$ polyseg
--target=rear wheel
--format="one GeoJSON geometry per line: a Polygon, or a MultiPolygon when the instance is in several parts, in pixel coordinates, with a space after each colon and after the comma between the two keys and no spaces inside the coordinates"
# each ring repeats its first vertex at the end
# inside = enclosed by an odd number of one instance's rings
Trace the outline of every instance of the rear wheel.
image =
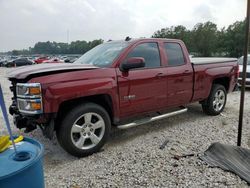
{"type": "Polygon", "coordinates": [[[202,103],[202,108],[205,113],[209,115],[214,115],[214,116],[219,114],[223,111],[226,104],[227,97],[227,93],[225,87],[222,85],[218,84],[214,84],[212,87],[210,94],[207,100],[202,103]]]}
{"type": "Polygon", "coordinates": [[[66,116],[63,120],[61,126],[57,131],[57,137],[60,144],[67,152],[77,157],[83,157],[94,153],[100,150],[100,149],[105,143],[109,135],[110,131],[111,124],[110,119],[108,114],[104,108],[96,104],[92,103],[85,103],[87,104],[80,105],[71,110],[66,116]]]}

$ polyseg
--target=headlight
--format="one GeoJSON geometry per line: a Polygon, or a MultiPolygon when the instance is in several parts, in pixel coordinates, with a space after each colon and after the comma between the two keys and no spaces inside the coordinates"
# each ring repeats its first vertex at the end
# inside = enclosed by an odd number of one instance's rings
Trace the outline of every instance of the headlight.
{"type": "Polygon", "coordinates": [[[17,105],[20,112],[31,114],[38,114],[42,113],[42,104],[41,99],[22,99],[18,98],[17,101],[17,105]]]}
{"type": "Polygon", "coordinates": [[[40,83],[17,83],[16,87],[17,99],[17,103],[19,111],[24,113],[31,114],[39,114],[43,112],[42,103],[42,96],[41,87],[40,83]]]}
{"type": "Polygon", "coordinates": [[[41,87],[40,83],[17,83],[16,89],[17,93],[17,97],[24,98],[40,98],[41,94],[41,87]]]}

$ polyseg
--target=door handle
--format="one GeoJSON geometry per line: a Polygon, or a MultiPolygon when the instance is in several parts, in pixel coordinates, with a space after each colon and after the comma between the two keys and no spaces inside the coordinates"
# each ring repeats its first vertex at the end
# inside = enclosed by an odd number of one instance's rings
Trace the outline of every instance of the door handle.
{"type": "Polygon", "coordinates": [[[159,73],[155,76],[158,78],[161,78],[165,76],[165,74],[163,73],[159,73]]]}
{"type": "Polygon", "coordinates": [[[190,73],[190,71],[189,70],[185,70],[183,73],[183,75],[186,75],[190,73]]]}

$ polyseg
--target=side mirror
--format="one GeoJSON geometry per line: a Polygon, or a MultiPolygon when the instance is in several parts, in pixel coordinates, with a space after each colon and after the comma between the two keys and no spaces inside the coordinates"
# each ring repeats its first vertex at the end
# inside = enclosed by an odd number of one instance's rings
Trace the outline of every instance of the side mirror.
{"type": "Polygon", "coordinates": [[[145,67],[145,59],[141,57],[132,57],[128,59],[125,62],[121,63],[120,68],[121,71],[125,72],[131,69],[140,68],[145,67]]]}
{"type": "Polygon", "coordinates": [[[69,59],[65,59],[64,62],[66,63],[70,63],[70,60],[69,59]]]}

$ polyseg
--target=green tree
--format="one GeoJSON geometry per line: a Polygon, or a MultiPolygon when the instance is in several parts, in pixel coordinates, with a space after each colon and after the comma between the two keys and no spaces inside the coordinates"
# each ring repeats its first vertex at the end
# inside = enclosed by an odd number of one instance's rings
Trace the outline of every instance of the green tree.
{"type": "Polygon", "coordinates": [[[192,40],[193,50],[199,54],[200,56],[204,56],[208,57],[213,55],[216,51],[217,47],[217,44],[218,32],[216,24],[215,24],[211,22],[208,22],[204,23],[200,23],[196,24],[192,31],[192,40]]]}
{"type": "Polygon", "coordinates": [[[78,41],[71,42],[70,46],[69,47],[69,53],[82,54],[83,54],[89,50],[88,43],[86,41],[82,41],[76,40],[78,41]]]}
{"type": "Polygon", "coordinates": [[[245,21],[237,21],[231,25],[228,26],[222,40],[223,42],[224,49],[230,57],[239,57],[242,55],[243,51],[245,36],[245,21]]]}
{"type": "Polygon", "coordinates": [[[165,38],[180,39],[185,42],[186,46],[190,49],[192,48],[191,39],[191,35],[190,31],[186,29],[187,28],[181,25],[177,25],[179,26],[172,26],[169,28],[164,28],[155,32],[152,36],[154,38],[165,38]]]}
{"type": "Polygon", "coordinates": [[[104,42],[103,41],[102,39],[101,39],[97,39],[99,40],[95,40],[87,42],[83,40],[83,41],[78,40],[76,41],[71,42],[70,44],[64,43],[58,42],[60,43],[54,42],[49,42],[51,41],[43,42],[39,42],[34,45],[34,47],[29,49],[30,53],[37,54],[83,54],[94,47],[104,42]]]}
{"type": "Polygon", "coordinates": [[[99,40],[94,40],[89,42],[88,45],[89,45],[89,49],[91,49],[98,45],[103,43],[104,41],[101,39],[97,39],[99,40]]]}
{"type": "Polygon", "coordinates": [[[219,32],[218,30],[217,37],[217,43],[216,41],[217,45],[216,46],[217,56],[228,56],[228,54],[225,44],[225,40],[226,32],[227,32],[224,26],[219,32]]]}
{"type": "Polygon", "coordinates": [[[11,55],[15,56],[19,55],[19,51],[17,50],[12,50],[11,55]]]}

